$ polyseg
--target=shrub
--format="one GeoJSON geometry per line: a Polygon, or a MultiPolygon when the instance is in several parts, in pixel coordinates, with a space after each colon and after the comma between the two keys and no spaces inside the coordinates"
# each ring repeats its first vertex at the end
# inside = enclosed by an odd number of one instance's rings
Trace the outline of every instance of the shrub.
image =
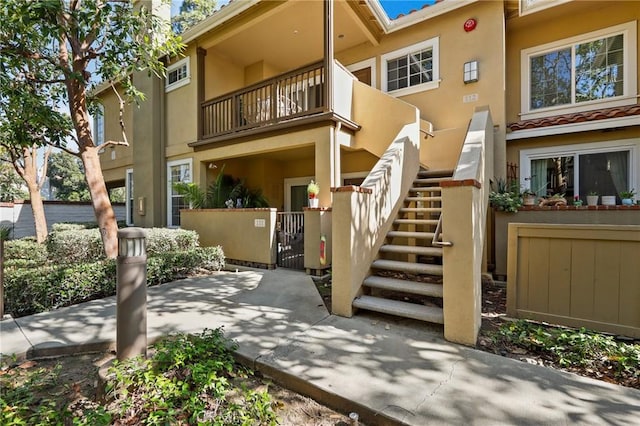
{"type": "MultiPolygon", "coordinates": [[[[26,269],[6,268],[5,277],[6,310],[16,317],[29,315],[104,297],[116,294],[116,262],[112,260],[103,260],[98,262],[34,267],[26,269]]],[[[220,247],[206,247],[189,251],[169,252],[147,258],[147,286],[155,285],[178,279],[200,268],[211,270],[220,270],[224,265],[224,255],[220,247]]]]}
{"type": "Polygon", "coordinates": [[[29,237],[15,240],[5,241],[4,252],[5,259],[8,260],[20,259],[32,261],[41,264],[45,263],[47,259],[47,247],[43,244],[38,244],[34,238],[29,237]]]}
{"type": "Polygon", "coordinates": [[[146,229],[147,241],[147,252],[150,256],[171,251],[185,251],[192,250],[198,247],[198,235],[195,231],[179,229],[155,228],[146,229]]]}
{"type": "Polygon", "coordinates": [[[85,262],[92,262],[105,258],[102,240],[99,229],[88,229],[78,228],[79,225],[67,225],[58,227],[62,230],[52,230],[48,236],[46,242],[49,258],[58,262],[76,263],[85,262]]]}

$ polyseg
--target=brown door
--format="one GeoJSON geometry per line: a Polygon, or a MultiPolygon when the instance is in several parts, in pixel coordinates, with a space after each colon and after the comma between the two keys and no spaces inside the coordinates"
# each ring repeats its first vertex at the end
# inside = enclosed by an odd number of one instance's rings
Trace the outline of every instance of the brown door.
{"type": "Polygon", "coordinates": [[[352,71],[352,73],[359,81],[368,85],[371,86],[371,69],[372,68],[368,67],[356,71],[352,71]]]}

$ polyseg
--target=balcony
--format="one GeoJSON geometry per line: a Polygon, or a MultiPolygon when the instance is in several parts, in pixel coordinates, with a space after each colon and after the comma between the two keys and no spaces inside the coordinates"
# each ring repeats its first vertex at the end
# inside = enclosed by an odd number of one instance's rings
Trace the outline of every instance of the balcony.
{"type": "Polygon", "coordinates": [[[325,111],[324,86],[325,76],[323,62],[318,62],[299,68],[216,98],[202,102],[200,110],[201,126],[199,134],[199,141],[231,137],[238,133],[282,123],[291,119],[309,116],[325,111]]]}

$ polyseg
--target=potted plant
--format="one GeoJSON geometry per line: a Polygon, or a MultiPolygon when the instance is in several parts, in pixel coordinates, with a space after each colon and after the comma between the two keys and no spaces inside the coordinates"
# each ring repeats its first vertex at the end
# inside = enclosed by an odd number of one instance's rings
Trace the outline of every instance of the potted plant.
{"type": "Polygon", "coordinates": [[[635,189],[630,189],[632,190],[624,191],[620,191],[619,195],[622,201],[622,205],[633,205],[634,203],[635,189]]]}
{"type": "Polygon", "coordinates": [[[616,205],[616,197],[615,195],[611,196],[607,196],[603,195],[602,198],[602,205],[616,205]]]}
{"type": "Polygon", "coordinates": [[[583,205],[583,201],[580,199],[579,195],[575,195],[574,198],[573,205],[576,206],[581,206],[583,205]]]}
{"type": "Polygon", "coordinates": [[[317,208],[319,204],[319,201],[317,197],[319,192],[319,185],[312,180],[311,181],[307,187],[307,191],[309,202],[309,207],[312,208],[317,208]]]}
{"type": "Polygon", "coordinates": [[[587,197],[586,196],[588,206],[595,206],[598,204],[599,194],[595,191],[589,191],[587,197]]]}
{"type": "Polygon", "coordinates": [[[523,205],[532,206],[536,204],[537,196],[531,189],[527,188],[525,188],[521,193],[523,200],[523,205]]]}

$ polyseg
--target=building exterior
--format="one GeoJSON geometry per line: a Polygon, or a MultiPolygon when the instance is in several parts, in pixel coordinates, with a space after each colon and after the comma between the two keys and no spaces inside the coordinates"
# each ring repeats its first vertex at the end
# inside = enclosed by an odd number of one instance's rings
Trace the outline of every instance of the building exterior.
{"type": "MultiPolygon", "coordinates": [[[[472,345],[479,326],[479,284],[482,265],[495,250],[485,248],[486,198],[490,180],[507,176],[507,162],[516,165],[520,185],[543,195],[559,192],[584,198],[590,190],[617,196],[622,189],[640,188],[640,107],[637,95],[638,78],[637,3],[622,1],[503,1],[444,0],[392,20],[387,17],[377,1],[276,1],[236,0],[182,35],[187,46],[184,57],[169,59],[166,79],[153,79],[142,73],[132,77],[148,99],[138,107],[127,107],[124,117],[131,147],[113,147],[103,154],[102,163],[108,185],[127,187],[127,221],[138,226],[181,226],[180,209],[188,207],[171,186],[178,181],[210,185],[220,169],[262,192],[279,212],[300,211],[307,206],[306,186],[312,179],[320,185],[320,212],[332,208],[327,234],[332,241],[334,282],[344,279],[333,298],[336,312],[350,317],[356,307],[351,301],[369,293],[362,284],[386,246],[392,262],[406,254],[414,273],[421,258],[443,258],[428,271],[438,270],[440,290],[426,293],[445,299],[435,321],[445,323],[445,337],[472,345]],[[438,183],[437,190],[414,187],[435,177],[416,177],[418,169],[449,173],[449,183],[438,183]],[[411,246],[433,246],[440,250],[396,248],[401,237],[411,246]],[[379,223],[360,228],[355,225],[375,216],[379,223]],[[419,243],[429,233],[434,243],[419,243]],[[369,240],[359,239],[366,227],[369,240]],[[417,228],[430,222],[428,232],[417,228]]],[[[103,137],[117,139],[120,132],[117,98],[107,90],[100,93],[104,106],[103,137]]]]}

